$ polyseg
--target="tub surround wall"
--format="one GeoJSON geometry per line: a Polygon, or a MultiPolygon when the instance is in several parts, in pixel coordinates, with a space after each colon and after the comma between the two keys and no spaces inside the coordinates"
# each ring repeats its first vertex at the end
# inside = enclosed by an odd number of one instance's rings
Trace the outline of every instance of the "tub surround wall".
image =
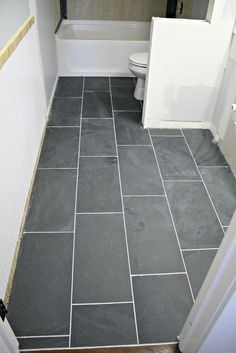
{"type": "Polygon", "coordinates": [[[86,20],[102,20],[133,21],[151,21],[152,16],[159,17],[165,17],[166,14],[167,0],[68,0],[67,3],[68,19],[72,19],[75,20],[79,19],[86,20]]]}

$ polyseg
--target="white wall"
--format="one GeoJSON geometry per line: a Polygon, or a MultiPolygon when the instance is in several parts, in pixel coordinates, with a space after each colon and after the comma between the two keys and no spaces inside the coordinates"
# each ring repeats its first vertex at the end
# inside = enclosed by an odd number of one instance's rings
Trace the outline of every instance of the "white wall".
{"type": "Polygon", "coordinates": [[[57,56],[56,51],[55,30],[56,28],[55,21],[57,5],[58,0],[29,0],[31,14],[35,16],[39,43],[39,47],[42,63],[44,81],[47,107],[49,106],[54,90],[57,78],[57,56]]]}
{"type": "Polygon", "coordinates": [[[218,21],[212,24],[205,21],[153,18],[152,37],[150,47],[149,70],[147,75],[146,90],[146,101],[144,105],[143,119],[144,127],[151,127],[166,126],[170,121],[174,122],[201,123],[210,123],[213,113],[218,91],[222,77],[231,38],[233,23],[232,21],[218,21]]]}
{"type": "Polygon", "coordinates": [[[38,54],[35,45],[35,26],[34,24],[9,59],[0,71],[0,95],[1,99],[0,110],[1,121],[0,138],[0,227],[0,297],[3,298],[5,292],[19,233],[25,205],[36,160],[45,123],[46,109],[46,104],[38,54]]]}
{"type": "Polygon", "coordinates": [[[19,28],[22,25],[29,15],[29,11],[28,0],[0,0],[0,19],[1,17],[0,24],[0,49],[2,48],[11,37],[19,28]]]}

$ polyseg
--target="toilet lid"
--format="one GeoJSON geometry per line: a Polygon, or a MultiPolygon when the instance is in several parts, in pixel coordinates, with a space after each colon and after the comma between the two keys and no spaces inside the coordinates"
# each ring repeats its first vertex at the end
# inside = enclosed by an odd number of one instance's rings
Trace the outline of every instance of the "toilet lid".
{"type": "Polygon", "coordinates": [[[148,52],[141,52],[137,53],[131,54],[129,58],[130,62],[137,66],[146,67],[147,67],[148,59],[148,52]]]}

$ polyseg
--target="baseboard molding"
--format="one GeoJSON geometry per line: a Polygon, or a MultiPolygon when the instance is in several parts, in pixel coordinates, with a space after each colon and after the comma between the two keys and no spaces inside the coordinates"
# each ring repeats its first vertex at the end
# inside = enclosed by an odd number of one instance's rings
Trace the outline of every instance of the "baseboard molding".
{"type": "Polygon", "coordinates": [[[58,75],[57,75],[52,91],[50,99],[47,110],[46,117],[48,121],[49,119],[49,117],[52,106],[55,93],[59,77],[58,75]]]}
{"type": "Polygon", "coordinates": [[[146,119],[146,121],[143,120],[143,125],[145,129],[159,128],[180,129],[184,128],[201,129],[211,129],[211,122],[197,122],[177,121],[161,121],[157,122],[157,120],[151,119],[146,119]]]}
{"type": "Polygon", "coordinates": [[[29,189],[25,204],[24,210],[21,223],[17,241],[15,248],[15,250],[8,281],[6,290],[4,298],[4,304],[8,305],[10,296],[11,294],[13,281],[16,268],[19,251],[22,238],[23,238],[24,227],[28,209],[30,202],[32,192],[38,165],[44,140],[45,134],[46,133],[47,121],[45,121],[44,128],[43,126],[42,133],[39,148],[32,175],[29,189]]]}
{"type": "Polygon", "coordinates": [[[131,74],[127,72],[119,72],[105,71],[99,72],[101,71],[82,71],[64,72],[59,70],[59,76],[72,77],[70,76],[82,77],[87,76],[87,77],[91,76],[94,77],[136,77],[131,74]]]}

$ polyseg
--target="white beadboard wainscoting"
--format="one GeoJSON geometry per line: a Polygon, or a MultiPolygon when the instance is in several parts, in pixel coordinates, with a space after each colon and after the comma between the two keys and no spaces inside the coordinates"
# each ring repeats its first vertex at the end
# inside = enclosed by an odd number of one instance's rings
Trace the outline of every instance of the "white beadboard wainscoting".
{"type": "Polygon", "coordinates": [[[1,176],[0,190],[0,298],[4,297],[19,236],[22,220],[24,215],[27,198],[29,192],[35,166],[46,121],[46,106],[45,93],[42,78],[42,71],[36,41],[35,26],[34,24],[0,71],[0,178],[1,176]]]}

